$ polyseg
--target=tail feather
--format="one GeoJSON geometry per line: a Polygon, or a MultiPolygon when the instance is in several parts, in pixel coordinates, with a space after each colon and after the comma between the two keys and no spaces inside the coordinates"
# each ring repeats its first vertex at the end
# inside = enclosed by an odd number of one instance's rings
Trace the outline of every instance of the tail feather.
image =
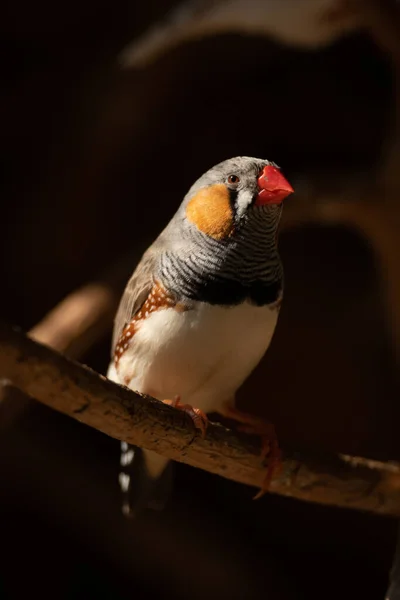
{"type": "MultiPolygon", "coordinates": [[[[146,509],[160,510],[164,508],[172,490],[173,474],[173,465],[171,461],[151,451],[143,449],[125,442],[121,442],[119,482],[122,495],[122,513],[128,517],[134,517],[146,509]]],[[[120,384],[118,373],[112,360],[107,371],[108,379],[120,384]]]]}
{"type": "Polygon", "coordinates": [[[163,510],[171,493],[172,485],[173,465],[170,461],[153,452],[121,442],[121,453],[119,481],[122,495],[122,512],[126,517],[135,517],[145,509],[163,510]]]}

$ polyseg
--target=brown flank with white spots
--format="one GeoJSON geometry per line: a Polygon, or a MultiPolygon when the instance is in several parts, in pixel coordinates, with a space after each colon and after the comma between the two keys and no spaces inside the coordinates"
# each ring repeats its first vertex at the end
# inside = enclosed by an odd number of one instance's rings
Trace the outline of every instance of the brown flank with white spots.
{"type": "Polygon", "coordinates": [[[153,287],[146,300],[130,322],[122,331],[115,348],[114,355],[115,367],[118,369],[119,360],[127,349],[137,329],[137,326],[154,312],[158,310],[169,308],[173,308],[181,313],[190,308],[181,303],[178,303],[175,299],[160,283],[156,282],[153,287]]]}

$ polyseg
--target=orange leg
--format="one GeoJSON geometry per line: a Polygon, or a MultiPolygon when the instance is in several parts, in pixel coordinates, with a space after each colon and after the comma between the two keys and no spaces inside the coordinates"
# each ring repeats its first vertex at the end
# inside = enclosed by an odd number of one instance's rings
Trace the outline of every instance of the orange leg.
{"type": "Polygon", "coordinates": [[[184,412],[190,416],[194,424],[195,428],[200,430],[203,438],[205,437],[207,427],[208,423],[208,419],[205,413],[199,409],[187,404],[182,404],[180,401],[180,396],[176,396],[174,400],[163,400],[163,403],[167,404],[184,412]]]}
{"type": "Polygon", "coordinates": [[[270,423],[256,416],[241,411],[229,405],[227,405],[219,411],[221,415],[241,423],[237,430],[247,433],[261,436],[262,442],[261,458],[263,462],[268,456],[268,463],[267,472],[261,488],[254,498],[259,500],[268,490],[273,476],[279,472],[281,468],[281,454],[274,426],[270,423]]]}

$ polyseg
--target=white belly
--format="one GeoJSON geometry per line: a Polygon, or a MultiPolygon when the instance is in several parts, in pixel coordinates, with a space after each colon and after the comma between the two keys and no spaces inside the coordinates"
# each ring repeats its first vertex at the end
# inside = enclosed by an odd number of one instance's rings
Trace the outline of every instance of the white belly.
{"type": "MultiPolygon", "coordinates": [[[[152,396],[161,400],[180,396],[182,402],[190,404],[207,412],[216,411],[224,401],[229,400],[259,362],[269,345],[277,322],[278,310],[265,307],[256,307],[248,303],[228,308],[200,303],[192,310],[179,312],[172,309],[164,309],[152,314],[140,324],[128,348],[120,359],[118,370],[118,380],[132,389],[152,396]]],[[[111,367],[108,375],[116,379],[111,367]]]]}

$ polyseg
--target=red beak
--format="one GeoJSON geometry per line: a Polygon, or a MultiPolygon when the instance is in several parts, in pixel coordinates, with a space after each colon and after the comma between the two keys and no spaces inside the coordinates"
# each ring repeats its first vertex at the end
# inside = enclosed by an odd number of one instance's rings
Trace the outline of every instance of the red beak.
{"type": "Polygon", "coordinates": [[[255,205],[260,206],[272,204],[280,204],[286,196],[294,192],[292,187],[276,167],[266,165],[258,178],[258,183],[259,191],[256,198],[255,205]]]}

